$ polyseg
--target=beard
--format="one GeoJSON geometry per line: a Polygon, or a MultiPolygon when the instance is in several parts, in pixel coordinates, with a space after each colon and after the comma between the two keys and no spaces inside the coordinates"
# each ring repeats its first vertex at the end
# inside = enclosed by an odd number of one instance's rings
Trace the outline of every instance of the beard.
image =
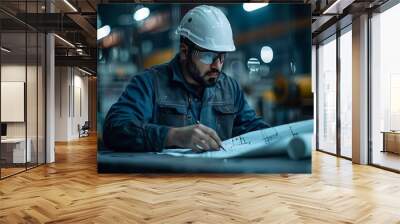
{"type": "Polygon", "coordinates": [[[220,71],[216,69],[212,69],[208,71],[202,76],[200,71],[192,60],[191,58],[190,60],[186,60],[186,61],[185,65],[187,70],[193,79],[203,87],[210,87],[215,86],[215,85],[217,82],[220,75],[220,71]],[[212,73],[216,73],[218,74],[216,78],[212,77],[207,79],[208,75],[212,73]]]}

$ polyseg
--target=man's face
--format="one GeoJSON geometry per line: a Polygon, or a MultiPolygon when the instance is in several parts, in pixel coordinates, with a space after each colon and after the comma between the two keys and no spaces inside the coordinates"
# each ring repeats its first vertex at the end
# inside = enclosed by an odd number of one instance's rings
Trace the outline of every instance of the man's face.
{"type": "Polygon", "coordinates": [[[197,84],[201,86],[206,87],[214,86],[217,82],[221,72],[224,60],[224,56],[221,52],[220,54],[215,53],[208,54],[211,52],[205,52],[204,50],[200,51],[193,49],[189,55],[187,55],[187,59],[185,65],[187,70],[190,74],[192,78],[197,84]]]}

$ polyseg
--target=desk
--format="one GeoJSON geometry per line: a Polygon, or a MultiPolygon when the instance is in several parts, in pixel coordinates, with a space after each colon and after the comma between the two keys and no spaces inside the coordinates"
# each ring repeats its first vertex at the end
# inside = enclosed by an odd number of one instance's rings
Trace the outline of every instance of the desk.
{"type": "Polygon", "coordinates": [[[27,137],[27,143],[26,152],[25,149],[25,138],[7,138],[5,139],[1,139],[1,156],[5,161],[5,163],[21,163],[30,162],[31,160],[31,139],[27,137]],[[27,162],[26,160],[27,157],[27,162]]]}
{"type": "Polygon", "coordinates": [[[380,132],[383,133],[383,148],[382,152],[390,152],[398,154],[400,154],[400,131],[384,131],[380,132]]]}
{"type": "Polygon", "coordinates": [[[101,150],[97,152],[98,169],[98,173],[264,173],[311,173],[311,158],[300,160],[293,160],[286,156],[278,156],[262,158],[242,158],[222,159],[200,158],[185,158],[166,155],[161,155],[153,153],[126,153],[101,150]]]}

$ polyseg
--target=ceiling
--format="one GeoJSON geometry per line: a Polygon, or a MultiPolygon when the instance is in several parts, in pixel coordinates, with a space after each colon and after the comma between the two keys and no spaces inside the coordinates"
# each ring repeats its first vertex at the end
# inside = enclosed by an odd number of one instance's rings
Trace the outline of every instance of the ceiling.
{"type": "MultiPolygon", "coordinates": [[[[24,46],[25,42],[25,38],[20,39],[16,33],[27,30],[42,32],[53,32],[74,45],[74,47],[66,43],[59,38],[56,38],[56,64],[61,65],[70,65],[81,66],[96,71],[96,44],[97,5],[108,3],[135,3],[139,2],[150,3],[172,3],[173,1],[168,0],[149,1],[115,0],[68,0],[69,5],[63,0],[51,0],[47,7],[44,0],[31,1],[19,0],[1,0],[0,5],[0,19],[2,32],[10,34],[5,35],[3,43],[7,42],[13,48],[23,50],[18,46],[24,46]]],[[[336,4],[334,0],[271,0],[270,3],[274,2],[295,4],[298,3],[306,3],[311,4],[312,12],[312,36],[314,40],[321,36],[328,35],[324,33],[339,20],[349,15],[355,15],[366,10],[374,8],[386,2],[388,0],[336,0],[340,4],[336,4]],[[329,13],[325,13],[329,7],[330,9],[329,13]]],[[[205,2],[221,3],[234,2],[242,2],[241,0],[217,1],[210,0],[205,2]]],[[[32,50],[28,47],[28,54],[32,50]]],[[[29,44],[28,46],[35,46],[33,44],[29,44]]]]}

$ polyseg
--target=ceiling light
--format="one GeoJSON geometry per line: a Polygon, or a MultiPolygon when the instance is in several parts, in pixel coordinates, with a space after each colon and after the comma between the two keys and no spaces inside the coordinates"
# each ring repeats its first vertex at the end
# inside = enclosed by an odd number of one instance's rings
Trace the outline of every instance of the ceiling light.
{"type": "Polygon", "coordinates": [[[64,0],[64,1],[73,11],[78,12],[78,10],[69,2],[67,1],[69,0],[64,0]]]}
{"type": "Polygon", "coordinates": [[[66,44],[73,48],[75,48],[75,45],[74,45],[65,39],[60,36],[56,34],[53,35],[62,41],[66,44]]]}
{"type": "Polygon", "coordinates": [[[85,48],[85,45],[82,43],[76,42],[74,45],[79,48],[85,48]]]}
{"type": "Polygon", "coordinates": [[[104,26],[98,29],[97,32],[97,40],[99,40],[105,37],[110,34],[111,30],[110,26],[109,25],[105,25],[107,26],[104,26]]]}
{"type": "Polygon", "coordinates": [[[134,13],[134,18],[136,21],[140,21],[143,20],[149,16],[150,12],[149,8],[145,7],[143,7],[139,9],[134,13]]]}
{"type": "Polygon", "coordinates": [[[331,10],[335,8],[340,1],[341,0],[337,0],[325,10],[324,11],[322,14],[326,14],[330,12],[331,10]]]}
{"type": "Polygon", "coordinates": [[[245,11],[250,12],[266,6],[270,3],[243,3],[243,8],[245,11]]]}
{"type": "Polygon", "coordinates": [[[6,48],[2,47],[0,48],[2,52],[3,51],[7,53],[10,53],[12,51],[6,48]]]}
{"type": "Polygon", "coordinates": [[[342,14],[344,9],[353,3],[356,0],[336,0],[325,10],[324,10],[322,14],[342,14]]]}
{"type": "Polygon", "coordinates": [[[78,71],[79,70],[84,73],[90,76],[93,75],[87,71],[82,69],[78,67],[78,71]]]}
{"type": "Polygon", "coordinates": [[[273,57],[273,51],[271,47],[267,46],[263,46],[260,53],[261,58],[264,63],[270,63],[272,61],[273,57]]]}

